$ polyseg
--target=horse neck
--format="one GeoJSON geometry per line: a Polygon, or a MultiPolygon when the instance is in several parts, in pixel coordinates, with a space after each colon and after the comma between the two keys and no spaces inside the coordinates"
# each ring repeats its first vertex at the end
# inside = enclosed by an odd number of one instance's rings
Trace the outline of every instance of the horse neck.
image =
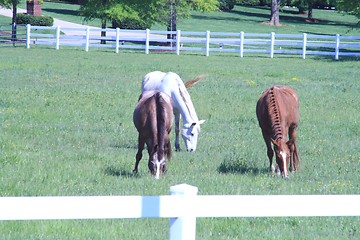
{"type": "Polygon", "coordinates": [[[193,104],[191,100],[190,96],[185,88],[179,88],[180,94],[180,96],[177,95],[177,99],[176,99],[180,113],[182,116],[183,120],[183,124],[188,123],[197,122],[198,120],[198,118],[193,104]]]}

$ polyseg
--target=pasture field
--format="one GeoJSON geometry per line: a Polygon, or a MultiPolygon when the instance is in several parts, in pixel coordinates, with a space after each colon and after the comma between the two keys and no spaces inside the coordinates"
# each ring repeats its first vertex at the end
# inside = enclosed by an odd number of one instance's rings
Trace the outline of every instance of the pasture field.
{"type": "MultiPolygon", "coordinates": [[[[57,50],[38,47],[29,49],[22,48],[2,47],[0,61],[0,196],[164,195],[169,194],[170,186],[182,183],[198,186],[200,195],[222,194],[360,194],[360,128],[359,124],[360,62],[358,58],[344,58],[337,62],[330,58],[312,57],[304,60],[299,57],[278,56],[274,58],[249,56],[244,58],[228,55],[214,55],[207,57],[198,55],[150,54],[123,51],[117,55],[109,50],[93,50],[86,52],[81,49],[65,48],[57,50]],[[168,174],[159,180],[152,178],[147,170],[147,152],[140,163],[138,176],[132,176],[136,153],[137,133],[132,121],[132,114],[140,92],[141,80],[145,74],[153,70],[172,71],[178,73],[184,81],[201,74],[208,74],[208,77],[189,90],[199,118],[204,120],[196,153],[173,152],[173,159],[168,165],[168,174]],[[298,142],[302,168],[298,172],[290,174],[288,182],[269,173],[265,146],[255,114],[256,103],[263,90],[273,84],[283,84],[293,87],[298,93],[300,100],[300,125],[298,131],[298,142]]],[[[360,239],[360,217],[326,217],[296,218],[197,218],[197,239],[360,239]]],[[[0,222],[0,239],[168,239],[169,219],[119,219],[121,220],[12,221],[0,222]]]]}

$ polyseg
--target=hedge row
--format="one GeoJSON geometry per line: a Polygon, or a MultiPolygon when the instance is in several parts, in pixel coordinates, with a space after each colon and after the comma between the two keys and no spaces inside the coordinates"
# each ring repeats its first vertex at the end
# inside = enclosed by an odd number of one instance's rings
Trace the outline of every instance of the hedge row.
{"type": "Polygon", "coordinates": [[[30,24],[36,26],[53,26],[54,19],[52,17],[48,16],[37,16],[26,14],[17,14],[16,20],[17,24],[30,24]]]}

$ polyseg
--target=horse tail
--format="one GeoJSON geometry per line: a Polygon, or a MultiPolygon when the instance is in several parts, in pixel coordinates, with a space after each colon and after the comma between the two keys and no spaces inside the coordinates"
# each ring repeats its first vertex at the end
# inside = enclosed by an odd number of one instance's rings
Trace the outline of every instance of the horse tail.
{"type": "Polygon", "coordinates": [[[172,155],[172,151],[170,139],[167,139],[166,141],[165,148],[165,152],[167,156],[167,160],[169,160],[170,162],[172,155]]]}
{"type": "Polygon", "coordinates": [[[156,99],[156,109],[157,121],[158,149],[158,159],[160,160],[163,158],[164,154],[165,141],[166,127],[166,110],[164,105],[165,101],[161,95],[161,92],[157,92],[155,97],[156,99]]]}
{"type": "Polygon", "coordinates": [[[189,88],[196,84],[201,80],[207,77],[209,75],[205,74],[201,74],[203,75],[200,75],[191,80],[188,81],[184,83],[185,87],[188,88],[189,88]]]}

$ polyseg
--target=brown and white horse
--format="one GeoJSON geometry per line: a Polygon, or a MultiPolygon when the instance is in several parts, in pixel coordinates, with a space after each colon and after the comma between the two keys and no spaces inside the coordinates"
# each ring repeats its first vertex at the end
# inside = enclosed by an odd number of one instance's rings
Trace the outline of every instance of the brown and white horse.
{"type": "Polygon", "coordinates": [[[169,161],[171,158],[171,145],[169,137],[173,122],[173,107],[171,97],[166,94],[159,91],[144,91],[141,95],[133,114],[133,121],[138,133],[138,150],[136,156],[135,167],[133,171],[135,175],[138,171],[138,165],[142,157],[142,151],[146,142],[149,157],[148,166],[150,171],[158,180],[161,172],[166,173],[166,157],[169,161]]]}
{"type": "Polygon", "coordinates": [[[256,111],[257,117],[267,149],[267,153],[270,163],[270,168],[273,173],[275,169],[272,164],[272,160],[274,153],[271,147],[271,143],[273,144],[277,163],[276,171],[278,175],[281,173],[284,178],[288,178],[289,159],[290,161],[290,171],[295,171],[299,166],[299,160],[298,151],[296,143],[296,131],[299,121],[299,109],[298,96],[294,90],[287,86],[275,85],[265,90],[257,102],[256,111]],[[289,136],[289,140],[287,141],[287,135],[289,136]]]}

